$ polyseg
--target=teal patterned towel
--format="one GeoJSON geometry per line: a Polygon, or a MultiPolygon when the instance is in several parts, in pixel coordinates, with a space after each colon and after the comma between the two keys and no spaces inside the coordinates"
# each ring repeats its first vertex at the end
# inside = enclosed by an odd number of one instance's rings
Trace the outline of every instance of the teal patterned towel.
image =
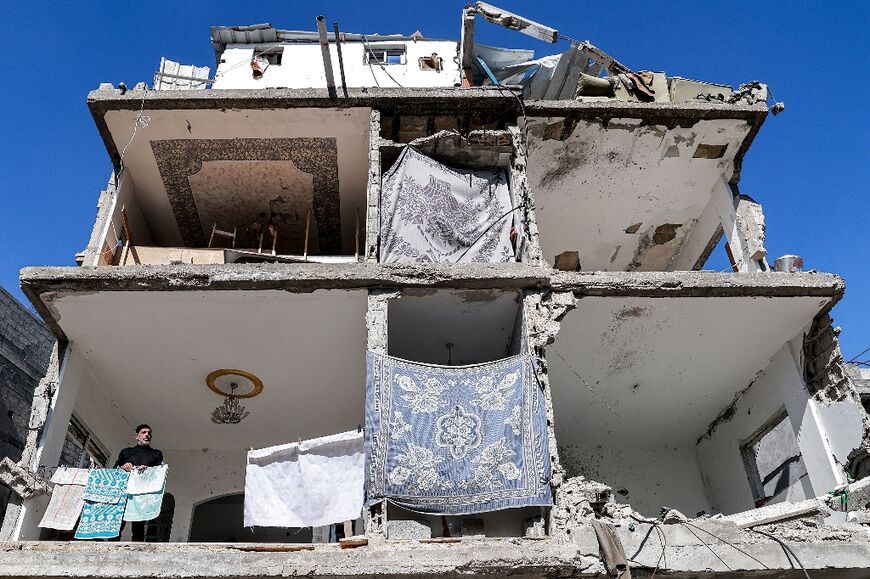
{"type": "Polygon", "coordinates": [[[126,497],[129,475],[126,471],[119,469],[94,469],[90,472],[85,489],[83,499],[90,502],[109,503],[114,504],[120,502],[126,497]]]}
{"type": "Polygon", "coordinates": [[[75,534],[75,539],[96,539],[111,538],[119,536],[123,516],[126,504],[126,496],[124,493],[117,503],[91,502],[85,502],[80,521],[75,534]]]}

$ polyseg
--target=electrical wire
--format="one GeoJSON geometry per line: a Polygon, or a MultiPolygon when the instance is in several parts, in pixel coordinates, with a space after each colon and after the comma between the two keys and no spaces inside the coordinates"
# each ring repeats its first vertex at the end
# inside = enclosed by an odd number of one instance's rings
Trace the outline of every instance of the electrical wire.
{"type": "Polygon", "coordinates": [[[714,551],[710,545],[701,538],[698,534],[693,531],[691,527],[682,522],[680,523],[684,526],[717,558],[729,571],[733,571],[733,569],[714,551]]]}
{"type": "Polygon", "coordinates": [[[115,177],[115,186],[118,186],[119,180],[125,169],[125,165],[124,160],[127,149],[133,142],[140,127],[144,128],[148,127],[151,121],[151,117],[144,114],[144,106],[148,91],[147,85],[145,85],[144,92],[141,100],[139,112],[135,118],[131,135],[128,141],[122,149],[119,158],[119,169],[115,177]]]}
{"type": "Polygon", "coordinates": [[[807,579],[811,579],[811,578],[800,560],[791,548],[783,541],[777,537],[769,533],[751,527],[749,530],[767,537],[777,542],[786,553],[788,558],[789,553],[793,557],[800,567],[807,579]]]}
{"type": "Polygon", "coordinates": [[[498,223],[507,216],[513,212],[526,206],[526,201],[510,209],[501,215],[492,222],[465,250],[457,259],[456,263],[460,262],[465,255],[498,223]]]}
{"type": "Polygon", "coordinates": [[[367,39],[365,35],[360,35],[361,38],[366,50],[368,51],[370,58],[368,59],[368,63],[371,70],[371,59],[375,59],[379,66],[396,85],[401,88],[404,88],[389,72],[381,61],[377,59],[369,45],[367,39]]]}
{"type": "Polygon", "coordinates": [[[753,560],[766,569],[770,569],[767,565],[744,550],[741,549],[732,543],[698,526],[688,522],[682,524],[684,524],[694,528],[720,541],[725,544],[730,546],[739,552],[745,555],[753,560]]]}

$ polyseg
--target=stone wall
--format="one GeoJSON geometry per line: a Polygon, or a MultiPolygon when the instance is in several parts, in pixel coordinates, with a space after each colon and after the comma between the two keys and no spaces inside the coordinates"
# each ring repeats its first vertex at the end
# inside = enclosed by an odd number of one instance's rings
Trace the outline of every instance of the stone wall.
{"type": "MultiPolygon", "coordinates": [[[[7,456],[14,461],[19,461],[25,443],[34,389],[46,372],[54,339],[49,330],[30,312],[4,289],[0,288],[0,459],[7,456]]],[[[2,520],[9,499],[10,489],[0,484],[0,520],[2,520]]]]}

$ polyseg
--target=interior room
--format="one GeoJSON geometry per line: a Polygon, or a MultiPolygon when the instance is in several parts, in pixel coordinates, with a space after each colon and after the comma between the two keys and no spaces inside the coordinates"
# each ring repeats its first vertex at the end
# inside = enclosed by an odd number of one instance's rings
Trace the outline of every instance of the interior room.
{"type": "Polygon", "coordinates": [[[107,149],[124,154],[119,189],[110,200],[112,219],[98,224],[102,264],[224,263],[268,261],[353,261],[364,241],[370,109],[202,110],[149,110],[145,106],[147,121],[137,121],[139,111],[109,110],[99,122],[105,122],[107,149]],[[128,238],[132,238],[131,249],[124,250],[128,238]],[[131,141],[132,126],[138,127],[131,141]]]}
{"type": "MultiPolygon", "coordinates": [[[[460,366],[495,361],[524,352],[522,301],[521,292],[496,290],[404,290],[401,296],[388,301],[388,354],[398,358],[437,365],[460,366]]],[[[481,535],[496,537],[523,537],[526,521],[541,516],[546,509],[531,507],[508,509],[469,516],[438,516],[421,514],[389,503],[386,509],[387,520],[413,520],[429,527],[433,538],[481,535]]]]}
{"type": "Polygon", "coordinates": [[[661,507],[676,508],[690,517],[702,512],[729,514],[753,508],[759,499],[777,501],[785,488],[792,498],[826,491],[805,476],[807,468],[821,478],[826,472],[824,465],[802,465],[801,453],[814,444],[809,395],[798,364],[803,331],[828,300],[808,297],[713,297],[707,298],[583,297],[561,322],[561,331],[546,351],[560,459],[569,476],[581,475],[612,487],[616,502],[627,503],[645,516],[658,516],[661,507]],[[784,415],[788,417],[778,436],[788,443],[788,451],[766,454],[756,465],[754,447],[784,415]],[[772,493],[758,497],[759,487],[772,493]],[[783,478],[782,467],[794,467],[783,478]]]}
{"type": "MultiPolygon", "coordinates": [[[[63,462],[61,452],[71,418],[90,435],[91,446],[100,450],[106,466],[112,467],[120,449],[135,444],[135,426],[145,422],[153,428],[153,447],[161,450],[169,467],[166,490],[174,499],[171,527],[165,534],[170,541],[207,540],[220,540],[298,542],[311,538],[311,529],[245,529],[243,537],[241,511],[232,497],[245,492],[246,451],[354,430],[364,422],[366,315],[366,291],[322,290],[303,294],[266,290],[258,291],[168,292],[104,292],[68,295],[53,301],[59,324],[71,343],[56,407],[51,420],[56,421],[44,443],[40,464],[51,466],[63,462]],[[218,510],[236,518],[210,531],[206,530],[218,510]],[[232,393],[239,395],[235,416],[227,403],[232,393]]],[[[39,537],[40,499],[35,499],[22,536],[39,537]]],[[[80,465],[88,466],[88,455],[80,465]]]]}
{"type": "Polygon", "coordinates": [[[529,186],[535,197],[535,211],[543,256],[549,264],[565,251],[577,251],[582,271],[674,271],[700,269],[721,235],[721,222],[713,196],[717,182],[730,179],[753,135],[753,125],[760,120],[739,113],[730,118],[696,120],[687,113],[685,124],[662,120],[650,121],[641,118],[575,119],[560,117],[540,117],[529,119],[528,174],[529,186]]]}

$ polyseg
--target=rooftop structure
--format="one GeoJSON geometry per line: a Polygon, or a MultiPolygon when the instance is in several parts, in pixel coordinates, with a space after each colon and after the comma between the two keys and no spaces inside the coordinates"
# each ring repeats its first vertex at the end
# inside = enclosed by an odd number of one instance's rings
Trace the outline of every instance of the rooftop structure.
{"type": "Polygon", "coordinates": [[[464,9],[459,41],[343,33],[318,18],[318,32],[286,31],[267,25],[211,28],[217,70],[162,60],[152,87],[101,85],[87,102],[113,166],[79,267],[28,267],[21,272],[22,289],[58,340],[47,375],[39,385],[22,458],[0,462],[0,478],[17,493],[0,532],[0,575],[116,577],[179,576],[186,577],[440,575],[596,576],[626,564],[636,573],[666,572],[672,576],[801,576],[792,556],[816,576],[862,576],[870,559],[867,507],[870,428],[859,389],[843,361],[828,312],[844,294],[844,281],[836,275],[798,270],[796,258],[768,263],[761,191],[750,197],[738,189],[743,160],[768,113],[768,89],[758,82],[732,87],[629,68],[597,47],[485,3],[464,9]],[[423,422],[393,412],[379,439],[374,416],[385,411],[372,358],[415,365],[415,377],[465,372],[465,391],[445,382],[406,391],[409,413],[433,414],[432,475],[443,486],[423,488],[428,467],[405,456],[390,464],[394,487],[415,479],[423,509],[408,508],[408,495],[375,493],[375,468],[366,476],[367,505],[357,519],[330,528],[242,526],[251,449],[276,446],[365,428],[367,461],[375,465],[387,438],[397,440],[423,422]],[[57,542],[70,536],[41,528],[56,466],[110,466],[138,423],[149,422],[170,469],[161,515],[148,525],[147,537],[170,546],[57,542]],[[492,464],[490,401],[442,409],[443,404],[487,387],[480,368],[525,359],[542,400],[499,421],[498,432],[529,432],[545,459],[539,465],[511,446],[492,464]],[[472,463],[479,469],[463,489],[510,502],[532,481],[546,485],[545,501],[456,515],[461,493],[444,479],[472,463]],[[568,49],[548,57],[474,43],[474,28],[488,21],[568,49]],[[703,271],[706,261],[723,236],[733,272],[703,271]],[[64,442],[82,431],[88,443],[72,458],[64,442]]]}

